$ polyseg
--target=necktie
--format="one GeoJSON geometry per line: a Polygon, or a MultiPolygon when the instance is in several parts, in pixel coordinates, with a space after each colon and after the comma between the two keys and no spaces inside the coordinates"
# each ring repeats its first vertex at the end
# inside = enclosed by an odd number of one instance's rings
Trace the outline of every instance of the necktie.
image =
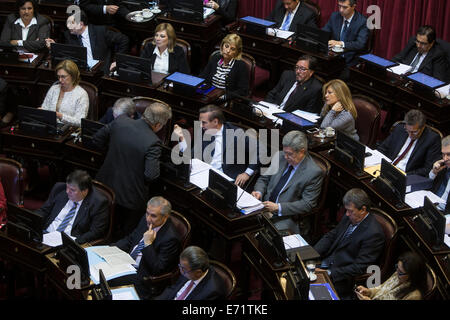
{"type": "Polygon", "coordinates": [[[281,190],[286,183],[290,175],[293,168],[291,165],[288,165],[288,169],[283,175],[278,182],[276,186],[272,192],[271,193],[268,201],[275,202],[281,190]]]}
{"type": "Polygon", "coordinates": [[[354,230],[354,225],[350,224],[348,227],[341,240],[341,242],[344,242],[349,236],[350,238],[350,236],[354,230]]]}
{"type": "Polygon", "coordinates": [[[184,300],[187,295],[193,286],[194,285],[194,281],[191,280],[189,284],[185,289],[176,299],[177,300],[184,300]]]}
{"type": "Polygon", "coordinates": [[[292,14],[293,13],[289,12],[281,28],[282,30],[286,30],[286,32],[289,28],[292,14]]]}
{"type": "Polygon", "coordinates": [[[137,257],[144,247],[145,243],[144,245],[144,239],[142,239],[138,244],[134,250],[130,253],[130,255],[135,261],[137,257]]]}
{"type": "Polygon", "coordinates": [[[74,205],[66,215],[61,223],[58,227],[56,231],[63,232],[66,228],[72,219],[75,214],[78,203],[74,201],[74,205]]]}
{"type": "Polygon", "coordinates": [[[438,191],[436,193],[437,196],[442,197],[442,196],[444,193],[448,183],[450,176],[450,170],[446,169],[446,171],[447,171],[443,180],[440,186],[439,187],[438,191]]]}
{"type": "Polygon", "coordinates": [[[340,42],[341,41],[345,42],[346,41],[346,37],[349,23],[346,19],[344,25],[344,26],[341,32],[340,38],[340,42]]]}
{"type": "Polygon", "coordinates": [[[83,47],[82,36],[80,35],[78,35],[77,38],[79,46],[83,47]]]}
{"type": "Polygon", "coordinates": [[[291,92],[287,98],[285,98],[280,106],[281,109],[284,109],[285,106],[289,100],[290,99],[295,95],[299,86],[299,84],[296,80],[295,85],[295,89],[291,91],[291,92]]]}
{"type": "Polygon", "coordinates": [[[412,69],[410,70],[415,71],[416,68],[419,62],[422,55],[421,53],[418,53],[415,58],[412,62],[411,65],[412,69]]]}
{"type": "Polygon", "coordinates": [[[409,144],[402,154],[396,159],[395,160],[392,164],[395,166],[404,158],[411,148],[414,143],[415,140],[411,140],[409,144]]]}

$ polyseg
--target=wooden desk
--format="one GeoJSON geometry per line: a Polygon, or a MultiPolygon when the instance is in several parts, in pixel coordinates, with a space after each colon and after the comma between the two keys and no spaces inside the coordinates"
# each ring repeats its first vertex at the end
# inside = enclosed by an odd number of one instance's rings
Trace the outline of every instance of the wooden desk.
{"type": "Polygon", "coordinates": [[[64,157],[65,169],[68,173],[72,171],[72,169],[79,168],[86,170],[94,177],[100,168],[103,163],[105,155],[103,152],[96,150],[85,148],[81,142],[74,142],[72,138],[64,144],[63,153],[64,157]]]}
{"type": "MultiPolygon", "coordinates": [[[[311,284],[324,284],[328,283],[332,289],[335,295],[338,297],[338,295],[330,278],[327,272],[325,271],[315,271],[315,276],[316,274],[317,278],[315,281],[311,281],[311,284]]],[[[284,272],[279,278],[280,283],[282,287],[284,295],[285,300],[289,300],[286,294],[286,281],[284,278],[284,272]]]]}

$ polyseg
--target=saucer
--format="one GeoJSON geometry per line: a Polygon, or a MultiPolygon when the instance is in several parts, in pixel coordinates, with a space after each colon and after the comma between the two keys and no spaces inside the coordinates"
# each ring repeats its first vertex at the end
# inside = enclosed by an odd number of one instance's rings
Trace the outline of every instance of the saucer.
{"type": "Polygon", "coordinates": [[[159,9],[151,9],[150,11],[155,14],[157,14],[161,13],[161,10],[159,9]]]}
{"type": "Polygon", "coordinates": [[[341,47],[332,47],[332,51],[338,53],[340,53],[344,51],[345,50],[341,47]]]}
{"type": "Polygon", "coordinates": [[[317,280],[317,275],[313,273],[311,273],[309,274],[310,282],[315,282],[313,281],[317,280]]]}

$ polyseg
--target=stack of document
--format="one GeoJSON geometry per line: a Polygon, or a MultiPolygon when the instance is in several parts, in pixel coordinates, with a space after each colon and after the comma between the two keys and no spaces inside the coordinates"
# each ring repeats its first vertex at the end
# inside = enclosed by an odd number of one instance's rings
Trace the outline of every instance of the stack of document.
{"type": "Polygon", "coordinates": [[[418,191],[412,192],[405,195],[405,203],[409,205],[412,208],[416,208],[423,207],[424,203],[424,199],[426,195],[429,199],[430,199],[432,203],[446,203],[443,199],[439,197],[432,192],[427,190],[420,190],[418,191]]]}
{"type": "Polygon", "coordinates": [[[238,186],[237,199],[237,203],[236,205],[238,209],[240,209],[243,214],[248,214],[255,211],[260,210],[264,208],[264,206],[261,201],[257,199],[247,192],[239,187],[238,186]]]}
{"type": "MultiPolygon", "coordinates": [[[[45,233],[43,235],[43,239],[42,243],[48,246],[55,247],[60,246],[63,244],[62,241],[61,232],[57,231],[53,231],[55,232],[45,233]]],[[[74,241],[76,238],[69,235],[74,241]]]]}
{"type": "Polygon", "coordinates": [[[378,165],[380,165],[382,161],[382,159],[384,159],[389,162],[391,162],[391,160],[383,154],[377,150],[374,150],[366,146],[366,148],[365,152],[367,153],[371,153],[371,155],[370,156],[365,158],[364,167],[366,168],[378,165]]]}
{"type": "Polygon", "coordinates": [[[207,7],[203,7],[203,19],[205,19],[209,16],[215,12],[215,10],[211,8],[207,7]]]}
{"type": "Polygon", "coordinates": [[[253,106],[261,111],[265,117],[275,122],[282,124],[282,120],[277,117],[272,115],[274,113],[285,112],[284,110],[279,108],[279,105],[278,105],[264,101],[257,102],[259,103],[253,105],[253,106]]]}
{"type": "Polygon", "coordinates": [[[84,249],[87,251],[90,271],[91,279],[95,284],[99,284],[99,270],[102,270],[107,281],[119,277],[136,273],[136,269],[132,266],[135,264],[135,260],[127,253],[117,247],[103,246],[95,246],[84,249]]]}
{"type": "Polygon", "coordinates": [[[285,39],[287,39],[294,35],[295,32],[289,31],[273,28],[267,28],[266,30],[266,34],[280,38],[285,39]]]}
{"type": "Polygon", "coordinates": [[[443,98],[447,97],[447,99],[450,99],[450,84],[446,85],[437,89],[436,90],[441,98],[443,98]]]}
{"type": "Polygon", "coordinates": [[[316,113],[313,113],[301,110],[300,111],[299,109],[292,112],[294,114],[311,122],[316,123],[317,123],[320,118],[320,115],[316,113]]]}
{"type": "Polygon", "coordinates": [[[398,75],[402,75],[407,73],[411,71],[412,69],[413,68],[409,65],[403,64],[400,63],[398,66],[392,67],[387,69],[387,70],[392,72],[398,75]]]}
{"type": "Polygon", "coordinates": [[[286,250],[297,248],[309,245],[305,239],[299,234],[295,234],[291,235],[283,237],[283,239],[284,245],[286,250]]]}

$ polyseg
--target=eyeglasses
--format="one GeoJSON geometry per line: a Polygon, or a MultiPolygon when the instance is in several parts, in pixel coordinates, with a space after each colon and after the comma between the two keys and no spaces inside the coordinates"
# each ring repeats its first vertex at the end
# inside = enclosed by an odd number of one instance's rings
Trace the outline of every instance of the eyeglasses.
{"type": "Polygon", "coordinates": [[[303,66],[295,66],[294,69],[295,71],[299,71],[304,72],[310,70],[310,69],[302,67],[303,66]]]}
{"type": "Polygon", "coordinates": [[[67,75],[57,75],[57,78],[60,79],[65,79],[69,76],[67,75]]]}
{"type": "Polygon", "coordinates": [[[407,275],[407,273],[405,272],[400,271],[400,269],[398,267],[398,262],[397,264],[396,262],[395,267],[397,271],[399,277],[400,276],[407,275]]]}

